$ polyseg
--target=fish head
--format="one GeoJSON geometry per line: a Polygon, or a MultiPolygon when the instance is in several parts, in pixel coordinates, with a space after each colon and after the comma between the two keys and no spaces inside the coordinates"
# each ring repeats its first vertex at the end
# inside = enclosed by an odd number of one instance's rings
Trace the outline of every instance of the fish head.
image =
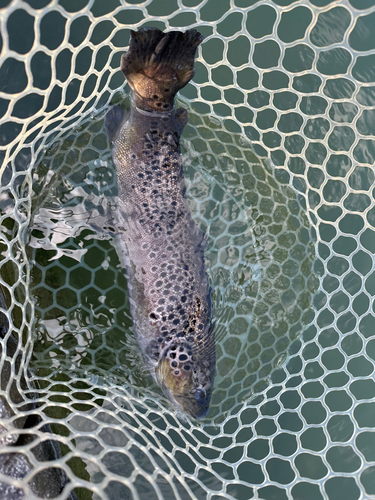
{"type": "Polygon", "coordinates": [[[203,418],[207,415],[211,398],[213,386],[215,366],[215,353],[214,349],[200,350],[196,347],[186,342],[176,343],[171,342],[162,352],[156,370],[156,377],[160,386],[165,394],[175,406],[184,412],[197,419],[203,418]]]}

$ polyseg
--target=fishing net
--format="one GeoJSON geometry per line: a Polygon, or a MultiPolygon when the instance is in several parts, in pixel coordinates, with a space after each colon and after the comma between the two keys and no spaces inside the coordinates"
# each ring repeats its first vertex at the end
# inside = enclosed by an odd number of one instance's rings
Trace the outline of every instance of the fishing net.
{"type": "Polygon", "coordinates": [[[2,339],[1,358],[0,496],[4,498],[156,499],[203,499],[328,500],[375,498],[375,383],[373,379],[375,351],[374,293],[375,212],[373,205],[375,146],[375,4],[373,0],[329,1],[257,0],[128,0],[0,0],[1,41],[0,100],[1,213],[0,326],[2,339]],[[198,423],[174,412],[144,367],[135,341],[129,311],[125,275],[116,252],[111,216],[116,209],[116,175],[103,122],[106,111],[116,102],[129,107],[129,90],[119,69],[120,57],[129,44],[130,31],[148,25],[164,30],[196,28],[206,37],[198,52],[194,81],[181,91],[177,105],[187,108],[190,119],[181,139],[188,200],[194,220],[207,234],[206,267],[212,285],[217,346],[217,372],[211,408],[206,419],[198,423]]]}

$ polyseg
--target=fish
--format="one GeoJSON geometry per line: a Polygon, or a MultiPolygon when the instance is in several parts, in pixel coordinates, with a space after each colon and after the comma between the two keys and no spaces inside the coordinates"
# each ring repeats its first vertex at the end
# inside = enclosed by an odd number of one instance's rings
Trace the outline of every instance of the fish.
{"type": "Polygon", "coordinates": [[[106,114],[106,129],[112,144],[112,156],[117,172],[118,194],[117,226],[119,239],[118,252],[126,273],[131,315],[136,338],[149,372],[176,409],[196,419],[207,416],[213,388],[215,371],[215,341],[212,317],[212,292],[205,267],[204,255],[206,237],[193,220],[187,203],[180,145],[180,136],[188,120],[188,112],[182,108],[175,109],[175,96],[191,79],[195,73],[194,60],[196,51],[203,38],[197,30],[163,32],[156,28],[146,28],[131,32],[129,51],[122,56],[121,69],[131,89],[131,110],[127,112],[117,105],[106,114]]]}

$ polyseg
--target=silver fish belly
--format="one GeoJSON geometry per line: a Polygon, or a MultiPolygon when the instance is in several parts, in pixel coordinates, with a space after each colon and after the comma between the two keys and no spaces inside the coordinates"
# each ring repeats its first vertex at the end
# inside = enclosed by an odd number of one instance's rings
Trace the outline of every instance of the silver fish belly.
{"type": "Polygon", "coordinates": [[[202,418],[207,414],[213,386],[215,367],[215,346],[212,322],[211,291],[204,265],[204,235],[194,223],[187,205],[179,141],[181,133],[187,121],[187,111],[174,108],[174,96],[194,75],[194,57],[197,45],[201,42],[201,36],[195,31],[163,33],[155,28],[132,32],[129,52],[122,59],[122,69],[132,89],[132,104],[129,116],[125,118],[119,108],[113,108],[107,115],[106,126],[113,143],[113,158],[117,169],[119,193],[119,227],[120,249],[126,266],[132,318],[138,343],[150,372],[167,396],[178,408],[196,418],[202,418]]]}

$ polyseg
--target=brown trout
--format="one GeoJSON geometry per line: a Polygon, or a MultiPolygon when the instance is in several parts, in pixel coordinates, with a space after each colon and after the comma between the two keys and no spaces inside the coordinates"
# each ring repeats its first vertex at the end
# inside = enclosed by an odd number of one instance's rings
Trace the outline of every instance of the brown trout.
{"type": "Polygon", "coordinates": [[[177,92],[187,84],[194,74],[194,59],[197,48],[203,38],[196,30],[163,33],[154,27],[131,32],[129,51],[122,56],[121,68],[132,90],[131,110],[126,117],[117,105],[106,116],[106,128],[113,145],[113,159],[117,169],[119,196],[119,231],[120,251],[126,269],[132,319],[137,340],[147,366],[155,380],[167,396],[178,408],[196,418],[203,418],[208,412],[215,372],[215,345],[212,321],[211,291],[204,265],[205,237],[192,219],[185,196],[185,187],[179,142],[181,133],[187,122],[187,112],[183,109],[174,109],[174,99],[177,92]]]}

